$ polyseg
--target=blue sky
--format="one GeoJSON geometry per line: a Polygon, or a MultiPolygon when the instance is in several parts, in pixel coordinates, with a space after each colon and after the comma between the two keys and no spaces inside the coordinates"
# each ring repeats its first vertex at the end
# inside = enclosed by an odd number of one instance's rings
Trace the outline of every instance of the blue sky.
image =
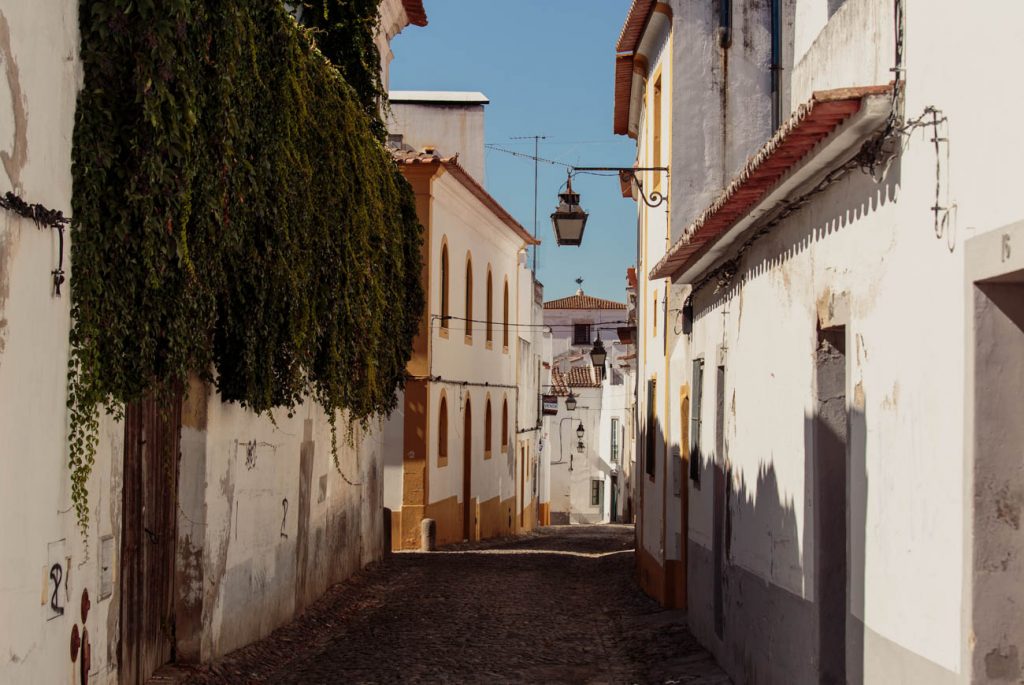
{"type": "MultiPolygon", "coordinates": [[[[486,108],[486,142],[532,155],[533,141],[511,140],[514,136],[545,135],[549,138],[541,142],[540,156],[580,166],[631,166],[636,154],[632,139],[612,134],[614,49],[630,0],[424,0],[429,26],[407,28],[392,42],[391,88],[395,90],[463,90],[484,92],[492,102],[486,108]]],[[[582,276],[586,293],[624,302],[625,269],[634,264],[636,244],[636,207],[632,200],[622,199],[617,178],[580,175],[572,181],[589,216],[582,247],[556,247],[549,217],[566,174],[564,167],[540,164],[538,200],[538,235],[543,242],[538,253],[538,277],[545,287],[545,299],[555,299],[575,292],[575,278],[582,276]]],[[[533,231],[534,162],[489,150],[486,156],[487,188],[523,226],[533,231]]]]}

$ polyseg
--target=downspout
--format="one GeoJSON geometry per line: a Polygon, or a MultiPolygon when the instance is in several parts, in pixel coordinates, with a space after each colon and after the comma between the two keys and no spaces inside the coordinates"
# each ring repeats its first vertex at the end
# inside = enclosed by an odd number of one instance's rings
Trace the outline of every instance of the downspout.
{"type": "Polygon", "coordinates": [[[782,67],[782,48],[781,33],[782,25],[781,8],[782,0],[771,0],[771,56],[770,60],[771,80],[772,112],[771,128],[774,133],[781,125],[782,109],[781,75],[782,67]]]}

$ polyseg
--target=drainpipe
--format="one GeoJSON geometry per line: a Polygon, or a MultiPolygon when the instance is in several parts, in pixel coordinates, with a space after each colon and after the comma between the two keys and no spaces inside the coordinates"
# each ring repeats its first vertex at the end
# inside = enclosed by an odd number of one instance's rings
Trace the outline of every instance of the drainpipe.
{"type": "Polygon", "coordinates": [[[781,29],[782,23],[781,10],[782,0],[771,0],[771,57],[770,62],[771,80],[772,116],[772,132],[776,131],[781,124],[782,112],[782,94],[781,90],[782,52],[781,29]]]}

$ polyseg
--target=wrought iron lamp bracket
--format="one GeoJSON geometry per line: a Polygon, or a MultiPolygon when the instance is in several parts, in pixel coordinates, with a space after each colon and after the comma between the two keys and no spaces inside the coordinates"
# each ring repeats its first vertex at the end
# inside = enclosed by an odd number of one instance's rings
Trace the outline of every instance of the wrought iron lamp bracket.
{"type": "Polygon", "coordinates": [[[663,193],[656,191],[645,192],[638,172],[664,172],[667,176],[669,172],[669,167],[573,167],[569,175],[579,172],[617,172],[622,180],[629,178],[636,186],[639,196],[648,207],[653,208],[659,207],[667,199],[663,193]]]}

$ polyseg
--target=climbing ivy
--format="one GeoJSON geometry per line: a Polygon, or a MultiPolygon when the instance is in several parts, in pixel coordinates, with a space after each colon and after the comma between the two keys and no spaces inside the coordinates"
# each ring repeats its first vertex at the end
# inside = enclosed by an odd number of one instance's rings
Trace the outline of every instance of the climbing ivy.
{"type": "Polygon", "coordinates": [[[308,29],[299,25],[280,0],[80,0],[80,26],[84,83],[78,99],[73,150],[73,200],[69,396],[72,497],[82,529],[88,523],[87,480],[94,460],[100,406],[116,414],[124,404],[148,395],[167,397],[194,371],[215,384],[222,397],[257,412],[296,407],[307,396],[322,404],[332,421],[343,410],[351,421],[366,421],[393,409],[422,310],[419,227],[412,192],[381,143],[379,57],[373,44],[377,7],[369,0],[319,2],[331,21],[308,29]],[[326,45],[340,70],[316,47],[326,45]]]}

